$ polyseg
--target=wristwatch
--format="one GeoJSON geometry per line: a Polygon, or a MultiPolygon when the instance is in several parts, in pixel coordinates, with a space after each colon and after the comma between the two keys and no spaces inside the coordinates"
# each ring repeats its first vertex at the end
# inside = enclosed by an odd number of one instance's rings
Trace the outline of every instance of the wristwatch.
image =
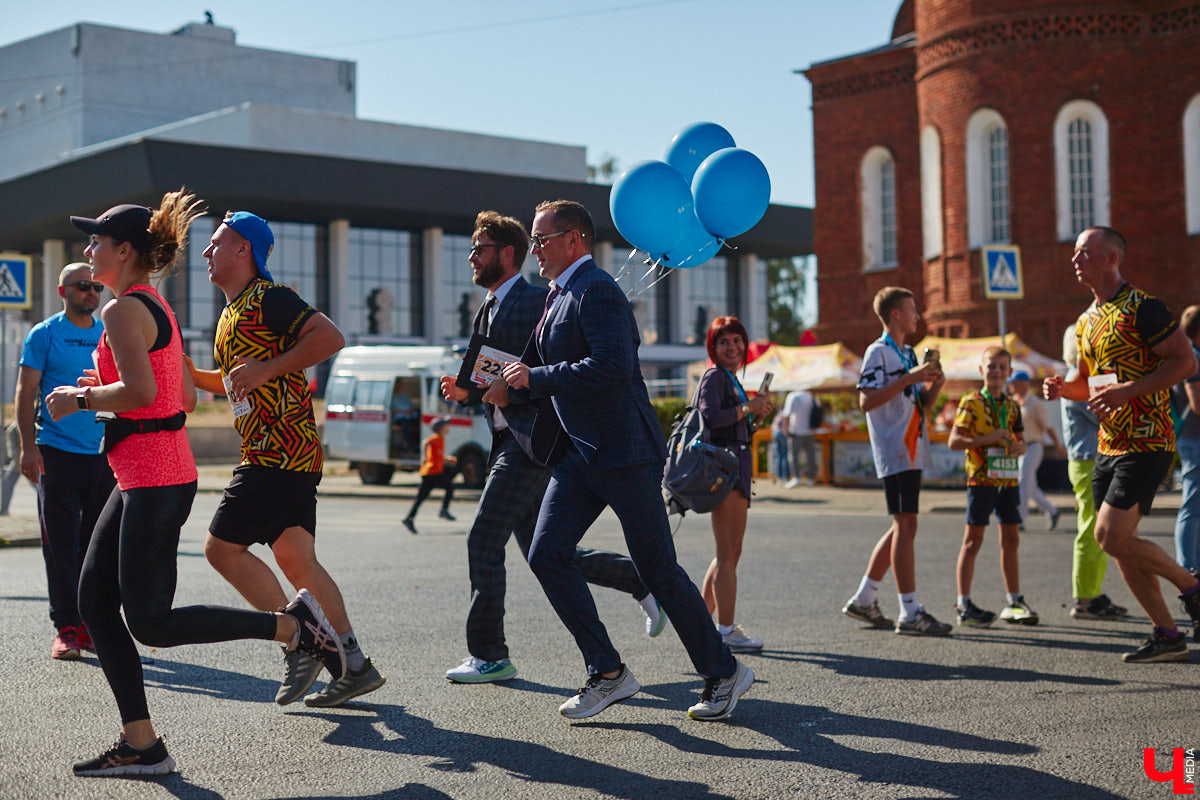
{"type": "Polygon", "coordinates": [[[85,387],[81,392],[77,393],[76,398],[77,405],[80,410],[89,410],[88,395],[89,387],[85,387]]]}
{"type": "Polygon", "coordinates": [[[751,412],[750,413],[750,408],[747,404],[743,403],[740,407],[741,411],[744,416],[749,416],[751,412]]]}

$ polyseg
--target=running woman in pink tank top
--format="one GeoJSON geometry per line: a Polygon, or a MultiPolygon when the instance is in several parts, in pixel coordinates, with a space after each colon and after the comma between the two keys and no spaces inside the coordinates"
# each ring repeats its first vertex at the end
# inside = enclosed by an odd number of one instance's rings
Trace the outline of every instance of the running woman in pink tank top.
{"type": "Polygon", "coordinates": [[[303,588],[282,614],[210,606],[172,607],[176,578],[176,551],[196,490],[196,470],[181,416],[194,408],[197,394],[189,372],[184,366],[180,333],[172,312],[148,281],[169,271],[185,244],[188,227],[203,211],[196,197],[182,190],[166,194],[158,209],[120,204],[96,218],[71,217],[73,225],[91,237],[85,252],[92,265],[94,277],[116,295],[100,312],[106,330],[97,351],[97,370],[87,370],[75,386],[59,386],[45,399],[50,415],[56,420],[82,409],[116,414],[116,423],[106,425],[106,450],[118,484],[96,523],[82,567],[79,590],[80,610],[121,713],[122,729],[115,745],[94,758],[74,764],[75,775],[168,774],[176,764],[151,725],[139,656],[133,639],[154,647],[248,639],[274,640],[308,652],[340,679],[346,663],[341,644],[316,600],[303,588]],[[115,435],[125,436],[113,447],[115,435]]]}

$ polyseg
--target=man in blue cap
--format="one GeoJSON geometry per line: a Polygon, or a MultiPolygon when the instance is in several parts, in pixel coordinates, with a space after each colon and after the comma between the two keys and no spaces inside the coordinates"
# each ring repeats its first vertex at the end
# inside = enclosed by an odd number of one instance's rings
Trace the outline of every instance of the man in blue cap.
{"type": "MultiPolygon", "coordinates": [[[[218,370],[199,370],[189,363],[196,387],[229,398],[237,430],[242,436],[241,460],[213,518],[205,546],[206,559],[258,610],[275,610],[288,600],[271,567],[249,551],[250,544],[269,545],[280,568],[292,585],[307,587],[317,598],[346,651],[346,674],[304,699],[307,706],[332,707],[384,685],[385,679],[358,646],[339,588],[315,556],[316,489],[322,477],[323,449],[317,432],[305,369],[332,357],[344,344],[344,337],[330,319],[307,304],[288,287],[275,284],[266,266],[275,239],[266,221],[250,212],[228,213],[203,252],[208,264],[210,281],[222,290],[228,300],[217,326],[214,349],[218,370]]],[[[296,651],[285,653],[285,677],[275,701],[284,706],[304,696],[323,669],[320,662],[296,651]]]]}

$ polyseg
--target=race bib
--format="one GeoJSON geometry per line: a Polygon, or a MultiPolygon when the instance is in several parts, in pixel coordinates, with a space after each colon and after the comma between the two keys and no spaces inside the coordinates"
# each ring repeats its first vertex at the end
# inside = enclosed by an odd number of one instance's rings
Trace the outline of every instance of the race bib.
{"type": "Polygon", "coordinates": [[[521,360],[519,356],[515,356],[489,346],[482,346],[471,368],[470,381],[475,385],[481,387],[486,386],[501,376],[501,372],[505,364],[521,360]]]}
{"type": "Polygon", "coordinates": [[[222,375],[222,381],[226,391],[226,395],[230,403],[235,420],[250,413],[252,408],[247,398],[239,402],[234,402],[232,395],[232,384],[230,376],[222,375]]]}
{"type": "Polygon", "coordinates": [[[1017,456],[1007,455],[1005,449],[1001,447],[993,447],[987,449],[987,475],[990,480],[1019,480],[1020,476],[1019,460],[1017,456]]]}

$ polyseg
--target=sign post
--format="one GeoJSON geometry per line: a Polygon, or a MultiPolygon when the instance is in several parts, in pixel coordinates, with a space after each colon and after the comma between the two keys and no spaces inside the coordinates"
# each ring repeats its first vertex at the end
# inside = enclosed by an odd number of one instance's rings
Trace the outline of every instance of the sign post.
{"type": "MultiPolygon", "coordinates": [[[[8,308],[21,309],[29,308],[31,304],[29,287],[31,271],[31,258],[17,254],[0,253],[0,467],[7,468],[10,456],[7,450],[7,428],[5,416],[5,403],[11,393],[7,385],[7,312],[8,308]]],[[[0,514],[8,515],[10,496],[6,491],[0,498],[0,514]]]]}
{"type": "Polygon", "coordinates": [[[982,285],[985,298],[997,300],[999,334],[1002,339],[1006,333],[1005,301],[1023,299],[1024,295],[1023,279],[1019,245],[984,245],[981,249],[982,285]]]}

